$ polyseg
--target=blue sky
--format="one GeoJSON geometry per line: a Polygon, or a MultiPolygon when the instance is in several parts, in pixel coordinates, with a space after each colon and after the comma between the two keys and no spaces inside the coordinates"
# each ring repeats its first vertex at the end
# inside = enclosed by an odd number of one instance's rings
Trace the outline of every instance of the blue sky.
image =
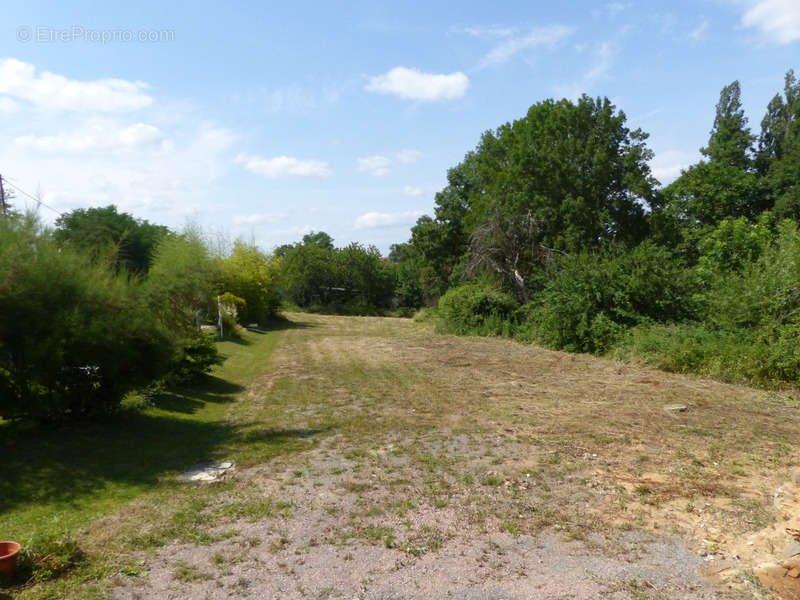
{"type": "MultiPolygon", "coordinates": [[[[138,217],[177,228],[191,221],[214,233],[253,240],[266,249],[297,240],[309,230],[327,230],[341,246],[353,240],[376,245],[385,253],[391,243],[405,241],[417,216],[432,212],[434,195],[445,183],[446,171],[476,145],[482,132],[523,116],[531,104],[551,97],[608,96],[628,117],[630,127],[643,127],[657,156],[651,164],[655,177],[666,184],[699,158],[698,149],[706,143],[720,89],[737,78],[741,82],[746,111],[756,134],[768,100],[782,88],[785,71],[800,67],[800,3],[796,0],[700,0],[692,2],[506,2],[346,3],[329,2],[255,3],[161,2],[116,3],[73,2],[6,2],[0,43],[0,174],[57,211],[112,204],[138,217]]],[[[42,207],[41,216],[51,222],[58,214],[42,207]]]]}

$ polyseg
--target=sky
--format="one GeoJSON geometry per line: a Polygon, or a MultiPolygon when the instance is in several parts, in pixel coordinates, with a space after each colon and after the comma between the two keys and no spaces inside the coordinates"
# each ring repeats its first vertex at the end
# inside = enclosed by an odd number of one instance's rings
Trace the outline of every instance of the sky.
{"type": "Polygon", "coordinates": [[[0,45],[0,175],[16,190],[18,208],[41,201],[40,216],[49,223],[68,210],[115,204],[119,210],[177,230],[191,223],[229,239],[240,237],[268,250],[314,231],[327,231],[339,246],[355,241],[375,245],[386,254],[391,244],[406,241],[418,216],[432,214],[435,194],[446,184],[446,172],[476,146],[482,133],[524,116],[531,105],[549,98],[607,97],[627,115],[628,126],[649,132],[653,175],[665,185],[700,158],[699,150],[707,141],[721,88],[739,79],[745,111],[756,134],[770,98],[782,90],[785,71],[800,68],[800,0],[717,0],[629,2],[358,2],[105,2],[5,2],[0,45]]]}

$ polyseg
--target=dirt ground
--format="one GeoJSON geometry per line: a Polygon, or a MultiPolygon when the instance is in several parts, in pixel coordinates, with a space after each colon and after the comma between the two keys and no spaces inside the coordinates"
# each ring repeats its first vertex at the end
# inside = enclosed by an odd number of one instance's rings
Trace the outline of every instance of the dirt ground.
{"type": "Polygon", "coordinates": [[[784,599],[800,598],[800,585],[780,563],[800,550],[792,533],[800,529],[800,450],[800,404],[792,394],[753,390],[580,355],[571,355],[493,338],[461,338],[433,334],[428,324],[398,319],[341,317],[293,314],[298,327],[287,330],[265,373],[231,408],[230,419],[235,423],[269,422],[272,431],[289,432],[309,445],[307,450],[270,461],[234,468],[224,493],[200,512],[214,542],[166,545],[136,556],[143,574],[135,578],[118,577],[112,590],[115,598],[523,599],[532,598],[771,598],[769,586],[784,599]]]}

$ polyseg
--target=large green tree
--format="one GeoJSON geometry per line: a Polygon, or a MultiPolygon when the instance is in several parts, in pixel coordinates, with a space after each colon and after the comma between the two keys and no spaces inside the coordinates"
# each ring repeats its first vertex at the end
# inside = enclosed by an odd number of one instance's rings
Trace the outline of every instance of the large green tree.
{"type": "Polygon", "coordinates": [[[130,272],[142,274],[147,272],[153,259],[156,246],[169,230],[165,227],[152,224],[145,220],[135,218],[127,213],[119,213],[114,205],[85,209],[77,209],[60,216],[56,222],[55,238],[57,242],[86,252],[95,259],[106,259],[117,271],[124,269],[130,272]]]}
{"type": "Polygon", "coordinates": [[[653,155],[644,142],[648,136],[639,129],[632,131],[625,126],[626,116],[607,99],[592,99],[585,95],[576,102],[547,100],[532,106],[525,117],[484,134],[476,152],[481,185],[470,191],[468,221],[474,227],[487,221],[499,209],[510,217],[529,214],[539,224],[536,241],[550,248],[567,251],[595,248],[614,241],[634,242],[644,237],[646,224],[644,208],[653,201],[655,180],[651,175],[647,162],[653,155]]]}
{"type": "Polygon", "coordinates": [[[436,218],[422,217],[412,231],[411,243],[440,281],[446,284],[453,274],[474,272],[480,264],[513,287],[522,300],[528,296],[527,280],[553,252],[574,252],[618,243],[634,244],[647,234],[646,209],[653,204],[655,182],[646,163],[653,155],[646,145],[646,133],[625,127],[626,116],[607,99],[593,99],[583,95],[577,102],[549,100],[532,105],[525,117],[484,134],[477,148],[448,174],[448,186],[436,196],[436,218]]]}
{"type": "Polygon", "coordinates": [[[761,124],[761,134],[759,138],[757,163],[759,171],[766,179],[772,202],[778,216],[800,218],[800,85],[793,71],[789,70],[785,77],[784,92],[783,97],[777,93],[768,105],[766,114],[761,124]]]}
{"type": "Polygon", "coordinates": [[[742,217],[753,218],[768,208],[769,201],[765,194],[752,157],[755,138],[750,131],[741,103],[741,91],[739,82],[735,81],[722,89],[716,108],[715,118],[707,146],[700,151],[706,158],[682,173],[680,177],[665,190],[667,212],[690,230],[716,224],[729,217],[742,217]]]}

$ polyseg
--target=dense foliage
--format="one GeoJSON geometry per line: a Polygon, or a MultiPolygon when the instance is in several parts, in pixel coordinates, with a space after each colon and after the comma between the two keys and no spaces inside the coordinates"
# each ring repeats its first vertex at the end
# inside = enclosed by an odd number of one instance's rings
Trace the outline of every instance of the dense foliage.
{"type": "Polygon", "coordinates": [[[667,369],[768,384],[778,381],[796,382],[800,377],[800,239],[795,220],[800,212],[800,86],[792,70],[786,75],[783,92],[770,101],[758,136],[752,133],[742,107],[739,81],[722,89],[703,159],[661,190],[646,166],[652,154],[645,145],[646,133],[625,127],[625,115],[607,100],[545,101],[532,106],[525,117],[484,134],[475,150],[448,173],[448,185],[435,197],[435,216],[419,218],[409,241],[392,247],[399,297],[405,302],[437,306],[440,325],[456,333],[512,336],[569,351],[604,353],[647,362],[667,369]]]}
{"type": "Polygon", "coordinates": [[[100,208],[77,209],[61,216],[57,219],[54,236],[61,246],[67,245],[82,250],[96,260],[103,255],[116,270],[125,269],[132,273],[146,273],[150,267],[156,246],[168,232],[166,227],[154,225],[144,220],[138,220],[126,213],[118,213],[114,205],[100,208]]]}
{"type": "Polygon", "coordinates": [[[200,325],[216,321],[217,297],[241,300],[239,319],[264,323],[276,313],[277,302],[270,257],[252,246],[237,241],[229,254],[214,253],[199,231],[190,229],[178,235],[110,208],[77,210],[60,218],[54,231],[47,230],[33,217],[10,213],[0,219],[0,417],[57,420],[94,416],[114,411],[128,392],[166,382],[185,383],[195,380],[221,360],[213,335],[201,332],[200,325]]]}
{"type": "Polygon", "coordinates": [[[43,232],[34,220],[0,221],[0,399],[0,417],[32,416],[47,419],[92,415],[112,411],[126,392],[164,375],[176,359],[179,349],[169,332],[147,307],[138,288],[103,265],[91,261],[87,256],[69,248],[61,248],[48,232],[43,232]]]}
{"type": "Polygon", "coordinates": [[[407,243],[393,245],[388,262],[375,247],[354,243],[338,248],[326,232],[311,232],[298,243],[278,247],[272,255],[240,240],[220,251],[192,227],[180,234],[117,211],[116,206],[75,210],[59,218],[53,231],[11,209],[0,217],[0,417],[62,419],[113,412],[127,392],[161,381],[185,382],[203,374],[219,360],[213,336],[201,333],[201,325],[215,323],[221,305],[226,332],[249,324],[267,325],[282,303],[302,309],[351,314],[382,314],[388,310],[438,306],[439,326],[454,333],[510,336],[564,350],[602,354],[643,361],[667,369],[764,384],[800,381],[800,117],[800,83],[790,70],[781,93],[770,101],[758,136],[750,130],[742,105],[738,81],[722,89],[703,158],[663,189],[650,173],[646,133],[626,127],[626,116],[607,99],[547,100],[533,105],[524,117],[483,134],[476,148],[447,173],[447,184],[435,197],[435,215],[419,218],[407,243]]]}
{"type": "Polygon", "coordinates": [[[394,275],[390,265],[383,261],[377,248],[354,243],[342,248],[335,248],[329,235],[319,232],[306,235],[300,243],[279,248],[280,261],[278,269],[280,286],[286,300],[300,308],[354,314],[375,314],[385,309],[391,308],[394,290],[394,275]]]}

